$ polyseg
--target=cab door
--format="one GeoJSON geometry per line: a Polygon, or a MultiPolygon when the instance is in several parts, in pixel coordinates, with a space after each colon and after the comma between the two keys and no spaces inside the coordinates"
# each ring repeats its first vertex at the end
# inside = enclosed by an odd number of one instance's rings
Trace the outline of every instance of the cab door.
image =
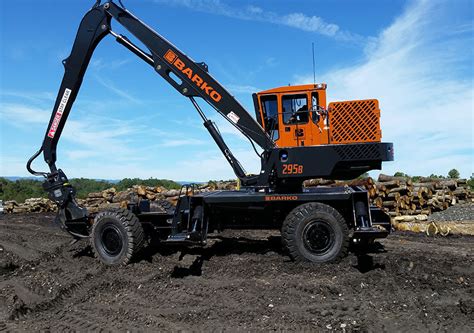
{"type": "Polygon", "coordinates": [[[304,92],[301,93],[285,94],[280,95],[280,137],[278,144],[281,147],[289,147],[310,145],[312,144],[311,139],[312,136],[309,112],[308,94],[304,92]]]}
{"type": "Polygon", "coordinates": [[[325,97],[322,93],[317,91],[313,91],[310,95],[311,107],[310,111],[311,141],[311,145],[321,145],[329,143],[329,121],[327,113],[325,107],[325,97]]]}

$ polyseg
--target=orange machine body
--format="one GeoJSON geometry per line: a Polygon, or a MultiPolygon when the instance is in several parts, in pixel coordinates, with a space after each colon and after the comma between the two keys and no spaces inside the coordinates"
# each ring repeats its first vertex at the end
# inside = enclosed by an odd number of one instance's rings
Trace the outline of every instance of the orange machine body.
{"type": "Polygon", "coordinates": [[[258,121],[279,147],[288,147],[371,142],[381,142],[380,113],[378,101],[374,99],[337,102],[327,104],[326,97],[326,84],[311,84],[309,85],[287,86],[271,89],[254,94],[254,102],[258,121]]]}

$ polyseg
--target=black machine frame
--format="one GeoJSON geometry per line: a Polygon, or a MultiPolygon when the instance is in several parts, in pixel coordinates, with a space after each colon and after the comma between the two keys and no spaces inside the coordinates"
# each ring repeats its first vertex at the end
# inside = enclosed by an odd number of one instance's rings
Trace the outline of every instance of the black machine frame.
{"type": "MultiPolygon", "coordinates": [[[[176,47],[124,8],[110,1],[103,4],[99,1],[87,12],[80,23],[70,56],[63,61],[65,71],[48,126],[41,148],[28,161],[27,168],[31,174],[45,176],[44,188],[59,207],[58,217],[65,230],[78,239],[89,237],[91,217],[85,208],[79,206],[75,199],[75,190],[70,184],[64,172],[56,166],[56,148],[95,48],[105,36],[111,34],[121,44],[148,64],[173,87],[184,96],[189,98],[201,117],[205,126],[243,185],[243,190],[235,192],[219,192],[212,194],[200,194],[190,197],[186,195],[178,203],[176,210],[172,215],[150,212],[142,203],[131,204],[129,208],[144,222],[159,228],[168,228],[170,232],[168,240],[175,241],[192,240],[191,234],[199,234],[198,241],[205,242],[208,230],[220,229],[217,216],[227,209],[237,212],[234,217],[249,216],[253,210],[264,211],[272,216],[265,225],[277,228],[281,227],[281,218],[276,217],[283,208],[286,213],[299,204],[306,202],[324,202],[340,208],[349,220],[355,231],[372,238],[387,235],[389,228],[386,217],[369,207],[367,193],[359,188],[336,188],[311,191],[302,188],[302,182],[306,179],[318,177],[344,179],[354,178],[367,171],[381,168],[382,161],[393,161],[393,145],[389,143],[366,143],[279,148],[259,124],[227,90],[210,75],[206,64],[195,62],[176,47]],[[213,122],[208,119],[196,101],[199,96],[248,138],[262,161],[259,175],[248,175],[228,147],[213,122]],[[147,48],[148,52],[141,49],[127,38],[114,32],[111,27],[112,18],[131,33],[147,48]],[[33,170],[31,164],[42,153],[50,171],[40,172],[33,170]],[[298,174],[286,174],[283,167],[289,164],[304,166],[298,174]],[[361,213],[356,202],[362,203],[365,208],[365,219],[357,219],[361,213]],[[200,228],[190,223],[194,219],[200,223],[200,228]],[[261,148],[261,153],[257,151],[255,144],[261,148]],[[383,229],[373,227],[378,223],[383,229]]],[[[251,227],[257,224],[236,224],[251,227]]]]}

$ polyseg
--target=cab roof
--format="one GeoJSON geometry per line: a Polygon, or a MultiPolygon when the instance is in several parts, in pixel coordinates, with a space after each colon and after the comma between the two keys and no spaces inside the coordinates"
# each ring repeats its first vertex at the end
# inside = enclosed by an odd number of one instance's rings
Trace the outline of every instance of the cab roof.
{"type": "Polygon", "coordinates": [[[261,94],[273,94],[277,93],[298,92],[304,91],[321,90],[325,90],[327,86],[325,83],[320,83],[318,84],[294,85],[295,86],[284,86],[258,92],[259,96],[261,94]]]}

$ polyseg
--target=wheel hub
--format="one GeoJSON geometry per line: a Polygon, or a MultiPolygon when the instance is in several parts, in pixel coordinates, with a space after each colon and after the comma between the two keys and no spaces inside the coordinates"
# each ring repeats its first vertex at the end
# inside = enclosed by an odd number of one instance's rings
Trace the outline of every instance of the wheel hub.
{"type": "Polygon", "coordinates": [[[316,254],[322,254],[328,251],[333,245],[335,240],[334,231],[326,222],[322,221],[311,221],[305,228],[303,232],[303,238],[305,247],[310,251],[316,254]]]}
{"type": "Polygon", "coordinates": [[[112,225],[107,225],[109,226],[105,226],[102,232],[102,238],[101,236],[103,246],[105,251],[110,255],[114,256],[119,254],[122,250],[123,244],[121,236],[120,231],[116,226],[112,225]]]}

